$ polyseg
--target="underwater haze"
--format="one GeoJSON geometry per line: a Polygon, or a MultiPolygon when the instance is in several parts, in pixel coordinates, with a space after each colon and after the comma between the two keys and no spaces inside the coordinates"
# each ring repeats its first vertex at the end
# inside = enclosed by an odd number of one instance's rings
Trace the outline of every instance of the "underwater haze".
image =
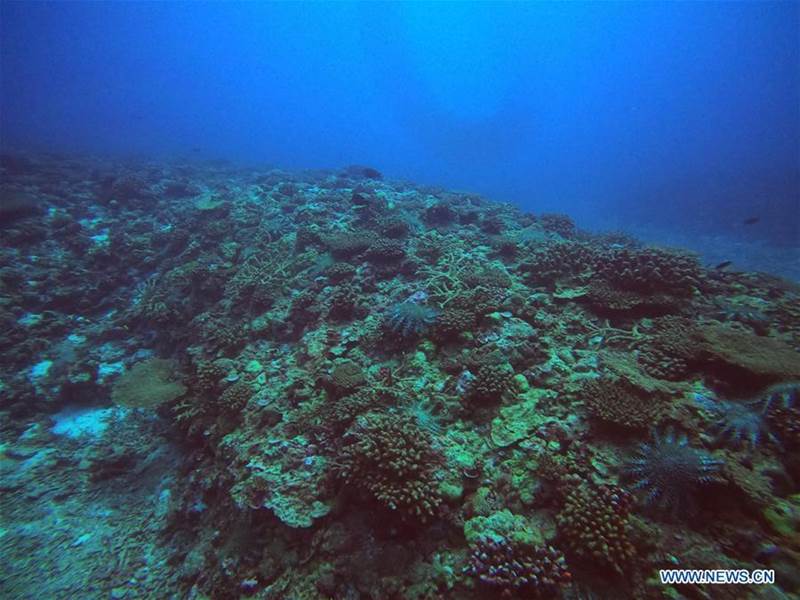
{"type": "Polygon", "coordinates": [[[737,241],[797,245],[800,239],[800,6],[795,2],[681,3],[58,3],[2,2],[2,147],[100,153],[219,158],[291,168],[316,168],[367,162],[392,176],[480,193],[534,211],[565,212],[592,228],[634,228],[657,237],[670,232],[690,243],[693,235],[723,235],[737,241]],[[742,227],[743,219],[760,217],[757,227],[742,227]]]}
{"type": "Polygon", "coordinates": [[[772,2],[468,2],[0,2],[0,600],[800,600],[800,4],[772,2]]]}

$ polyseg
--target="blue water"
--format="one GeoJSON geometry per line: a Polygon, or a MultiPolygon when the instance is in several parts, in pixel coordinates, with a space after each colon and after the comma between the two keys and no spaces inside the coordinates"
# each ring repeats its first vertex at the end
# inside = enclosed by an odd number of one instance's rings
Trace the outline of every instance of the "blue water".
{"type": "Polygon", "coordinates": [[[800,2],[411,3],[45,2],[0,2],[0,600],[235,600],[486,600],[498,598],[718,598],[714,585],[664,587],[657,576],[662,568],[773,570],[775,586],[725,586],[725,598],[800,600],[800,18],[800,2]],[[700,257],[631,240],[689,249],[700,257]]]}
{"type": "Polygon", "coordinates": [[[476,192],[533,210],[565,212],[589,228],[635,228],[658,240],[686,242],[707,253],[713,237],[738,247],[737,261],[759,253],[764,244],[787,249],[755,266],[789,268],[800,238],[800,6],[794,2],[714,3],[424,4],[54,3],[2,2],[0,120],[3,148],[175,157],[220,158],[295,168],[329,167],[356,162],[374,165],[390,176],[476,192]],[[756,226],[742,226],[743,219],[760,216],[756,226]]]}

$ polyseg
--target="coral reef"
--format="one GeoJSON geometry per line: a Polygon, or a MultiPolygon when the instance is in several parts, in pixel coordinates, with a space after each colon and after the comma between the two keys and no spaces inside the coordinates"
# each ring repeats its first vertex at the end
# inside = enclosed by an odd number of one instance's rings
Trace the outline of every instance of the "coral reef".
{"type": "MultiPolygon", "coordinates": [[[[28,156],[0,159],[5,209],[0,206],[0,479],[1,549],[8,558],[0,580],[12,597],[83,598],[439,598],[712,597],[720,588],[666,589],[653,583],[663,565],[777,569],[776,595],[796,595],[797,517],[800,306],[799,286],[761,274],[705,269],[692,254],[646,246],[622,233],[590,234],[563,215],[533,215],[477,196],[392,180],[370,167],[300,172],[214,163],[28,156]],[[646,444],[647,430],[657,427],[687,432],[658,434],[646,444]],[[40,578],[42,564],[54,577],[40,578]]],[[[737,588],[736,598],[758,597],[759,589],[737,588]]]]}
{"type": "Polygon", "coordinates": [[[571,575],[567,567],[563,554],[551,546],[534,548],[501,539],[497,541],[490,539],[480,539],[472,551],[467,572],[483,585],[504,597],[552,597],[558,593],[558,588],[571,582],[571,575]]]}
{"type": "Polygon", "coordinates": [[[602,421],[625,427],[644,429],[657,425],[664,413],[666,402],[655,394],[649,394],[633,385],[626,379],[615,380],[605,379],[587,381],[582,387],[581,394],[585,405],[591,414],[602,421]]]}
{"type": "Polygon", "coordinates": [[[559,537],[576,557],[595,566],[611,569],[618,574],[624,574],[634,557],[635,550],[629,536],[628,519],[633,497],[627,492],[614,486],[594,486],[582,485],[570,491],[558,516],[558,527],[559,537]]]}
{"type": "Polygon", "coordinates": [[[112,391],[111,398],[118,405],[132,407],[150,408],[176,399],[185,393],[186,387],[178,380],[175,363],[171,360],[159,359],[148,359],[135,365],[115,382],[112,391]]]}
{"type": "Polygon", "coordinates": [[[426,434],[409,419],[395,415],[371,413],[358,418],[355,424],[345,435],[338,459],[340,466],[339,476],[346,483],[364,491],[388,509],[423,522],[435,516],[442,499],[433,472],[440,461],[426,434]]]}

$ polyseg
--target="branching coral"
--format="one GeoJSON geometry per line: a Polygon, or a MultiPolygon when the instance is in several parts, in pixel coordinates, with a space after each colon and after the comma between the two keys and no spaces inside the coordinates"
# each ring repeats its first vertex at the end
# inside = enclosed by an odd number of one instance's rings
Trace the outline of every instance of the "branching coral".
{"type": "Polygon", "coordinates": [[[444,238],[447,242],[446,248],[438,259],[435,266],[425,265],[418,271],[423,278],[423,286],[430,294],[443,308],[455,298],[461,295],[468,289],[464,278],[466,274],[474,269],[476,265],[475,258],[459,243],[453,242],[448,238],[444,238]]]}
{"type": "Polygon", "coordinates": [[[436,338],[443,341],[456,339],[463,334],[471,331],[475,324],[476,320],[476,314],[471,310],[452,307],[447,307],[440,314],[436,322],[434,330],[434,334],[436,338]]]}
{"type": "Polygon", "coordinates": [[[469,564],[465,571],[479,580],[481,584],[494,590],[503,597],[542,597],[551,598],[557,596],[559,587],[567,584],[572,580],[563,553],[551,546],[535,547],[507,540],[480,539],[472,551],[469,564]]]}
{"type": "Polygon", "coordinates": [[[357,418],[355,424],[344,437],[344,445],[339,454],[339,475],[347,484],[352,485],[366,493],[389,509],[416,520],[425,521],[435,515],[441,502],[441,498],[433,471],[441,459],[432,446],[428,435],[407,418],[387,413],[370,413],[357,418]]]}
{"type": "Polygon", "coordinates": [[[610,283],[615,288],[647,295],[654,294],[667,294],[675,296],[689,296],[697,284],[701,273],[699,263],[695,256],[658,248],[652,247],[639,249],[627,248],[610,248],[597,254],[594,266],[595,274],[610,283]]]}
{"type": "Polygon", "coordinates": [[[570,491],[558,516],[558,531],[569,549],[575,556],[621,573],[634,557],[635,550],[628,536],[628,518],[632,498],[629,493],[615,486],[594,486],[582,485],[570,491]]]}
{"type": "Polygon", "coordinates": [[[496,402],[500,401],[507,390],[509,389],[513,372],[509,365],[497,365],[487,364],[480,367],[474,380],[470,385],[469,394],[470,397],[482,402],[489,401],[496,402]]]}
{"type": "Polygon", "coordinates": [[[664,514],[675,515],[683,513],[693,507],[693,496],[699,486],[711,482],[723,462],[703,450],[690,446],[686,436],[669,431],[662,436],[655,433],[653,443],[642,443],[626,464],[624,476],[632,481],[632,489],[644,492],[643,501],[646,506],[652,507],[664,514]]]}

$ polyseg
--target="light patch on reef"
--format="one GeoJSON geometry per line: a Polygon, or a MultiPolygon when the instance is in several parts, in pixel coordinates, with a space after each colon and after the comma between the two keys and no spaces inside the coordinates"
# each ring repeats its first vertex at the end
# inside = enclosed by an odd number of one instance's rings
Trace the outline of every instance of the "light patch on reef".
{"type": "Polygon", "coordinates": [[[125,366],[123,361],[118,361],[114,362],[103,362],[98,365],[98,370],[97,381],[101,384],[105,383],[108,378],[118,376],[125,372],[125,366]]]}
{"type": "Polygon", "coordinates": [[[42,360],[31,368],[29,374],[29,380],[34,381],[44,378],[48,375],[49,371],[53,364],[53,360],[42,360]]]}
{"type": "Polygon", "coordinates": [[[73,407],[66,407],[51,417],[54,423],[51,429],[52,433],[75,439],[83,437],[100,437],[107,429],[110,423],[117,419],[123,418],[128,410],[118,407],[93,408],[89,407],[73,407]]]}
{"type": "Polygon", "coordinates": [[[32,326],[37,325],[41,322],[43,318],[41,314],[32,313],[28,312],[18,319],[18,323],[23,326],[28,327],[32,326]]]}

